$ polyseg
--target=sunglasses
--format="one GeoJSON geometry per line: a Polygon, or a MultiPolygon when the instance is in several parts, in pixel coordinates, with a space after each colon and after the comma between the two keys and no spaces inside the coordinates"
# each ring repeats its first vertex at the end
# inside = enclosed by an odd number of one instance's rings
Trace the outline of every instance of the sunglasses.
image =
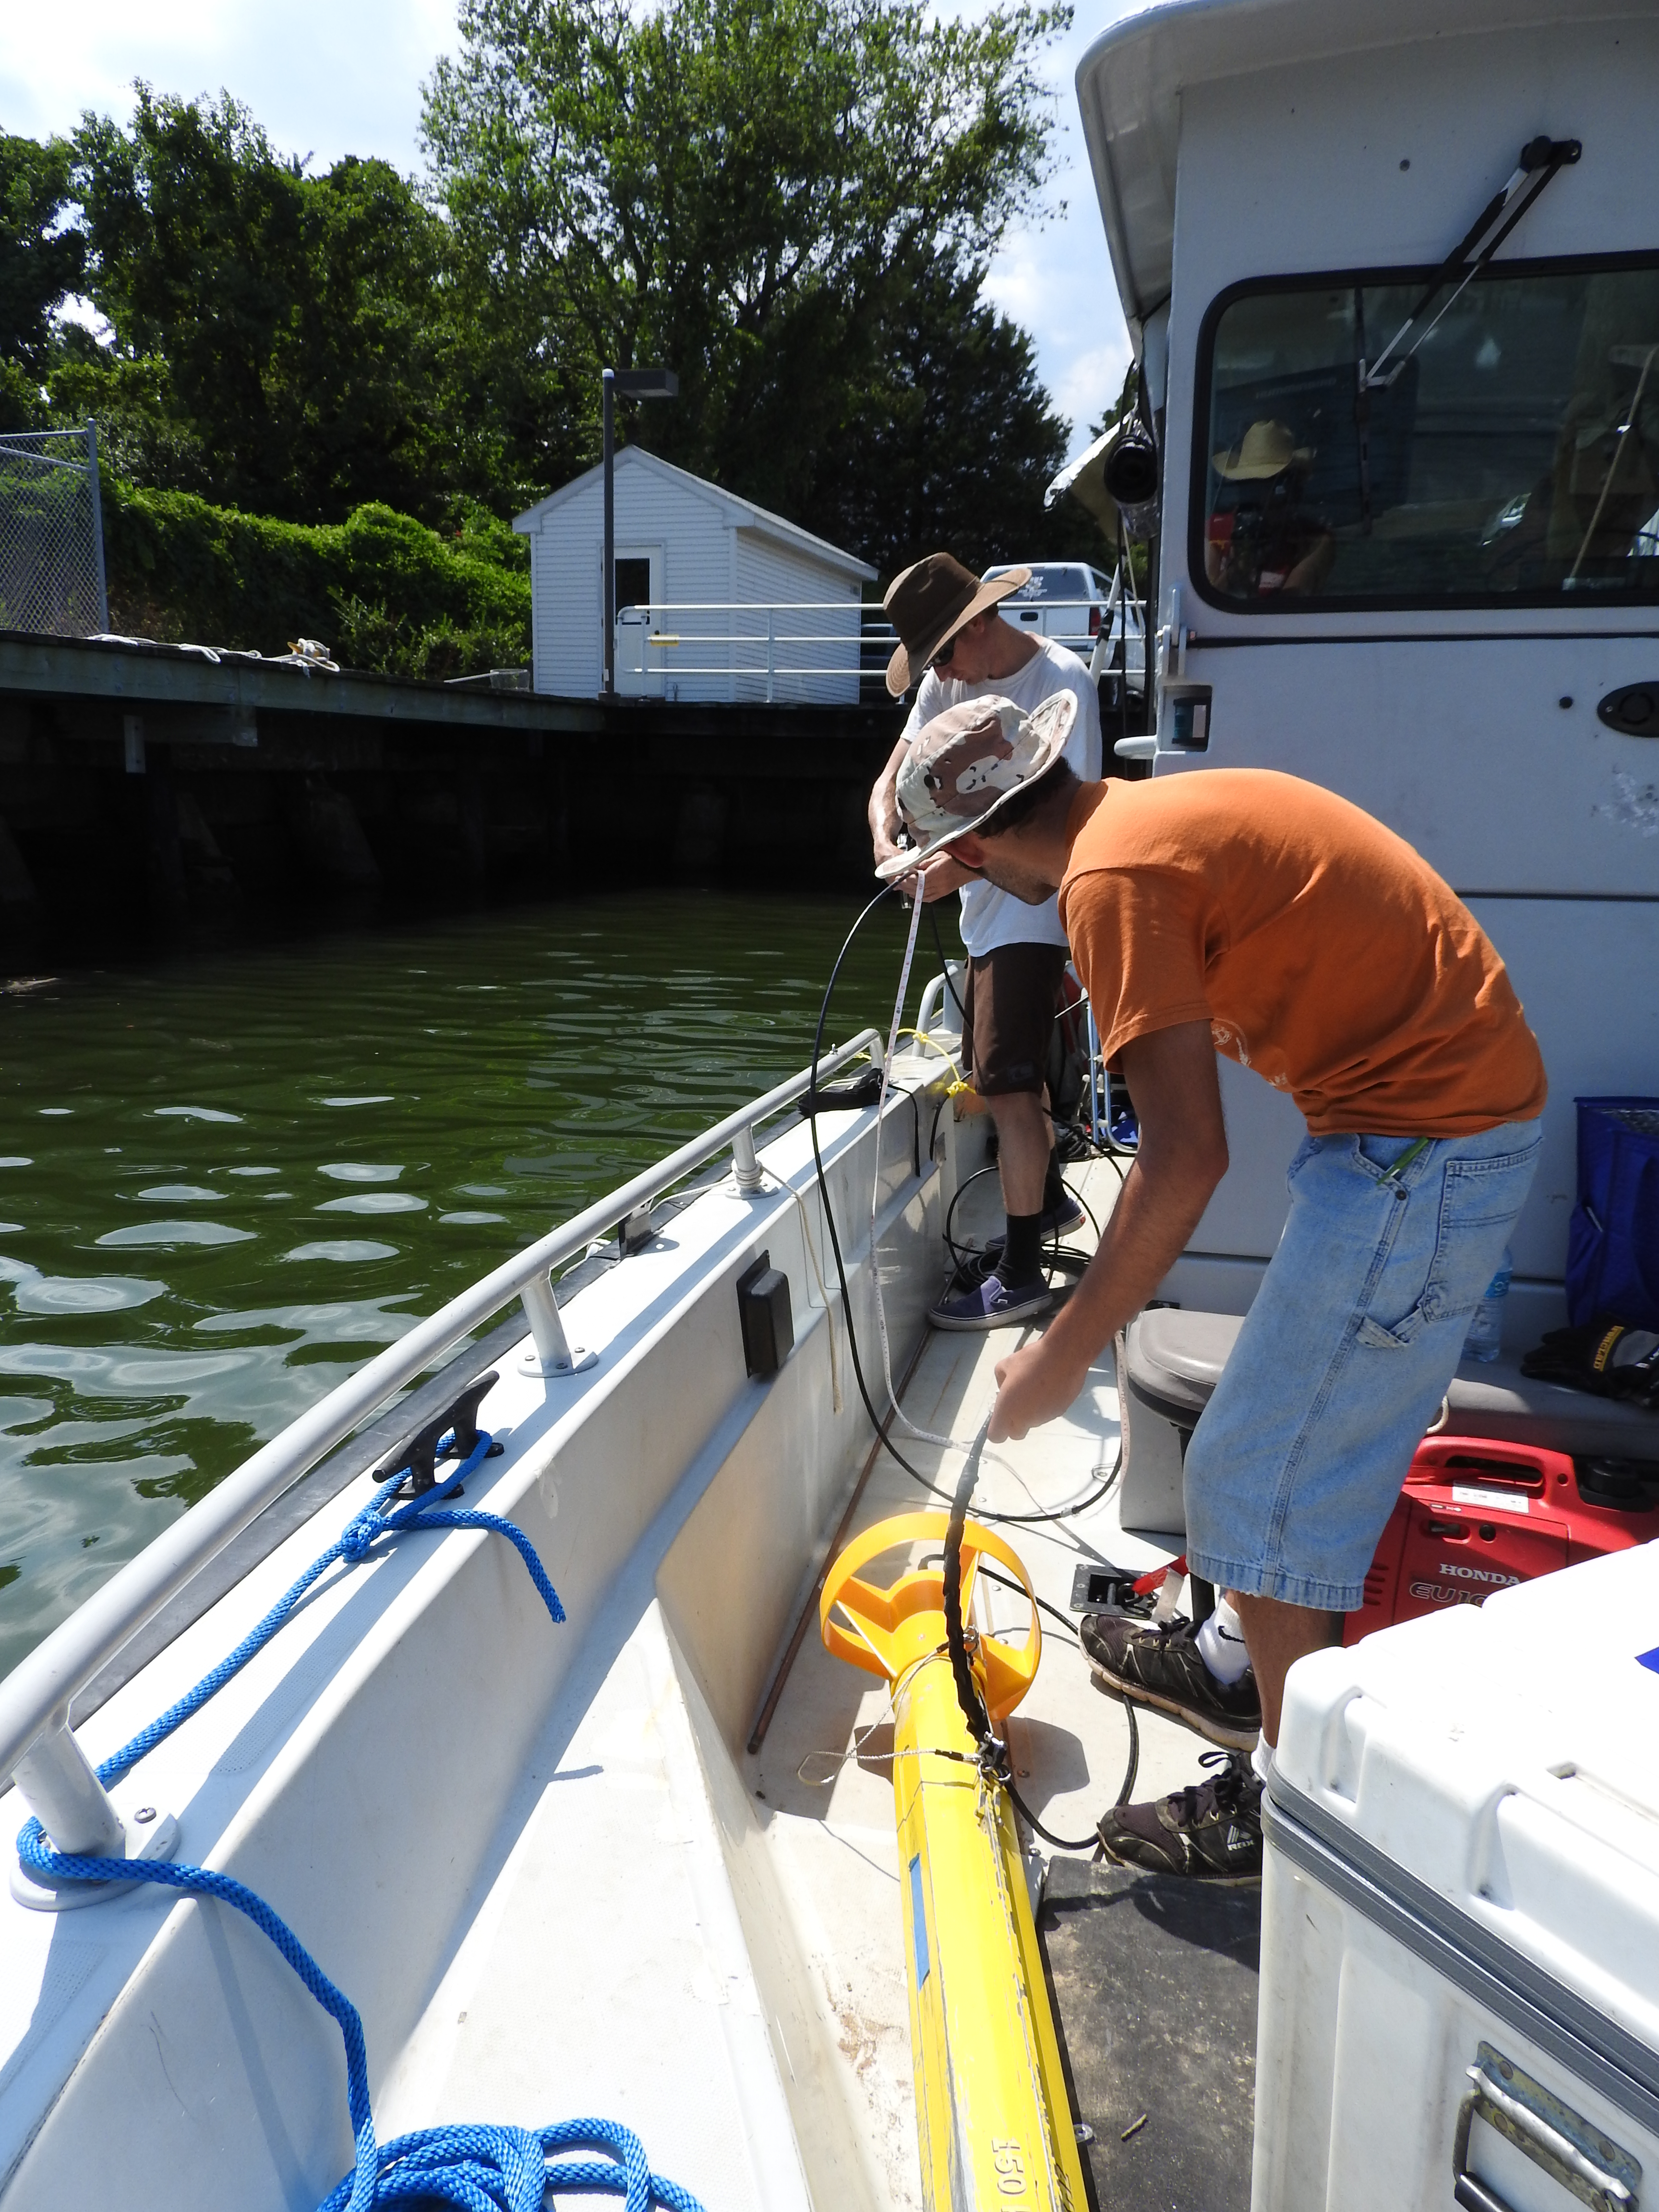
{"type": "Polygon", "coordinates": [[[928,665],[935,672],[941,672],[948,668],[953,659],[957,641],[954,635],[930,659],[928,665]]]}

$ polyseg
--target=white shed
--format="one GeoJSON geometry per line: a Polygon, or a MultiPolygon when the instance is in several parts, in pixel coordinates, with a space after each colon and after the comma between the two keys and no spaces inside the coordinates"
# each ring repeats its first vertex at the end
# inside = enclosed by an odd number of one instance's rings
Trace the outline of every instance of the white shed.
{"type": "MultiPolygon", "coordinates": [[[[617,626],[617,680],[618,693],[699,702],[764,701],[847,705],[858,702],[861,585],[876,578],[873,568],[784,519],[635,447],[623,447],[614,458],[617,626]]],[[[595,466],[515,519],[513,527],[531,539],[534,689],[574,698],[596,696],[602,685],[603,468],[595,466]]]]}

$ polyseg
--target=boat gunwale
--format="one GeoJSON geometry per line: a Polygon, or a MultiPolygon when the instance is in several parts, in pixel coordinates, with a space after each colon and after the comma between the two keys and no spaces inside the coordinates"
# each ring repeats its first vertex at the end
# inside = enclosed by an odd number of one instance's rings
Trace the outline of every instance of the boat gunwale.
{"type": "Polygon", "coordinates": [[[65,1723],[71,1701],[196,1574],[391,1399],[559,1264],[575,1257],[636,1209],[659,1198],[728,1147],[733,1139],[798,1103],[815,1082],[863,1053],[880,1054],[879,1034],[868,1027],[782,1083],[746,1103],[525,1248],[413,1327],[287,1425],[126,1564],[35,1647],[0,1685],[0,1777],[8,1777],[40,1736],[65,1723]]]}

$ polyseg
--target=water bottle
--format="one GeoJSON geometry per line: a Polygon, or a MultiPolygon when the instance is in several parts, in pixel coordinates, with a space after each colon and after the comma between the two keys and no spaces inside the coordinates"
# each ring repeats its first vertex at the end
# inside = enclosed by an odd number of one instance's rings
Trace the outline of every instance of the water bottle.
{"type": "Polygon", "coordinates": [[[1511,1253],[1506,1245],[1496,1273],[1472,1316],[1463,1349],[1463,1358],[1488,1364],[1497,1361],[1500,1355],[1504,1303],[1510,1288],[1512,1269],[1511,1253]]]}

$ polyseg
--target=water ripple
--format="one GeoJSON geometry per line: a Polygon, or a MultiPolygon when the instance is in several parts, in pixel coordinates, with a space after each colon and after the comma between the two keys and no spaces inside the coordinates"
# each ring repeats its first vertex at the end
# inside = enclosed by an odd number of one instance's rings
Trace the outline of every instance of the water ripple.
{"type": "MultiPolygon", "coordinates": [[[[0,996],[0,1115],[37,1151],[0,1154],[7,1226],[0,1275],[0,1674],[106,1576],[270,1437],[441,1300],[806,1060],[824,978],[858,902],[787,902],[703,893],[611,897],[62,977],[29,994],[0,996]],[[103,1272],[100,1256],[143,1252],[145,1277],[103,1272]],[[319,1235],[331,1218],[371,1234],[319,1235]]],[[[830,1033],[885,1018],[902,937],[897,909],[878,915],[843,971],[830,1033]]]]}

